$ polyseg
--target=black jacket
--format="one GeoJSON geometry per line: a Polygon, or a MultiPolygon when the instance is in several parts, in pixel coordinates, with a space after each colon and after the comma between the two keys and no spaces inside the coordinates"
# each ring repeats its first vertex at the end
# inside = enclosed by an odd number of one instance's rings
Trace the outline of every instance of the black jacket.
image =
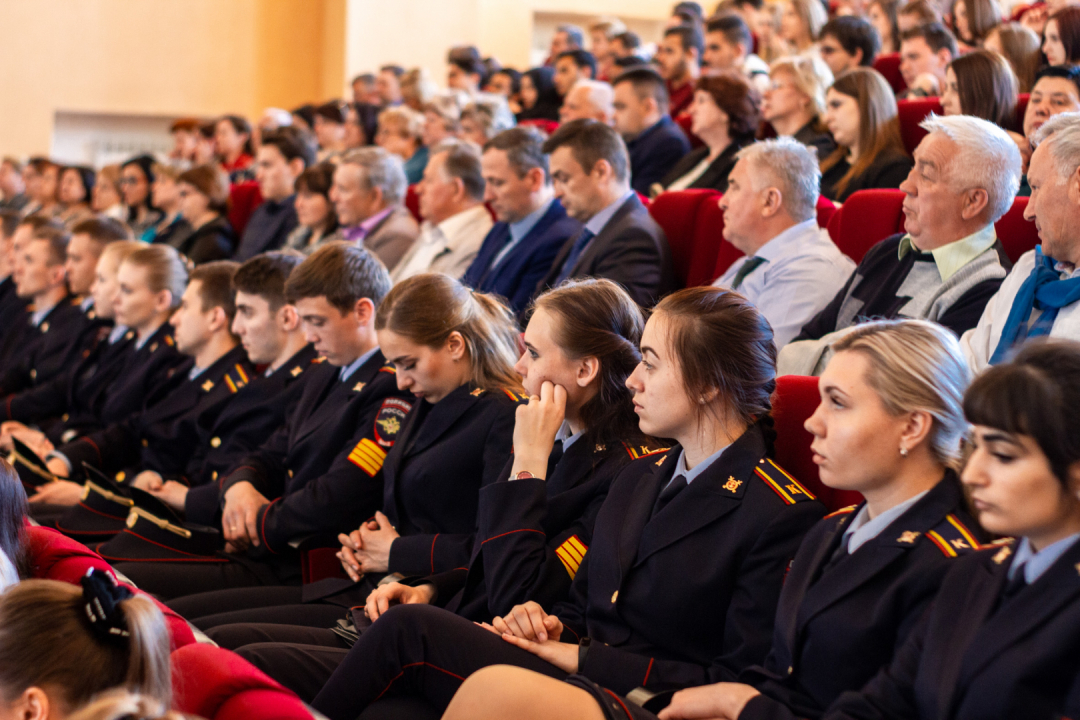
{"type": "Polygon", "coordinates": [[[95,344],[104,325],[92,312],[85,312],[80,306],[80,298],[68,295],[54,306],[37,326],[29,325],[23,332],[17,348],[8,359],[0,375],[0,396],[8,396],[45,383],[61,375],[79,360],[80,355],[95,344]]]}
{"type": "Polygon", "coordinates": [[[905,154],[886,154],[877,158],[860,174],[852,178],[842,193],[838,193],[835,186],[851,167],[846,159],[841,160],[823,173],[820,186],[822,196],[835,202],[844,202],[854,191],[866,189],[897,189],[907,177],[913,166],[913,160],[905,154]]]}
{"type": "Polygon", "coordinates": [[[476,527],[480,489],[501,479],[511,454],[515,411],[522,398],[508,390],[485,390],[466,383],[435,404],[422,400],[414,404],[394,446],[387,455],[383,469],[383,511],[401,535],[391,545],[388,571],[411,575],[426,575],[467,566],[476,527]]]}
{"type": "MultiPolygon", "coordinates": [[[[728,177],[736,162],[736,154],[744,147],[753,142],[753,137],[742,139],[735,139],[710,163],[705,172],[689,185],[687,189],[714,189],[722,193],[727,191],[728,177]]],[[[706,145],[692,151],[681,159],[664,177],[661,184],[665,189],[691,171],[709,155],[710,150],[706,145]]]]}
{"type": "Polygon", "coordinates": [[[655,692],[734,679],[743,669],[763,663],[771,642],[776,609],[784,577],[806,531],[825,514],[825,507],[765,456],[765,442],[758,426],[752,426],[700,475],[654,516],[652,511],[658,495],[674,474],[681,449],[678,445],[654,461],[630,465],[616,479],[595,523],[593,542],[575,578],[569,600],[551,610],[565,625],[564,643],[588,636],[593,640],[580,674],[623,695],[640,686],[655,692]]]}
{"type": "Polygon", "coordinates": [[[626,143],[630,161],[631,185],[634,190],[647,196],[652,185],[659,182],[668,175],[672,167],[690,151],[690,144],[684,131],[665,113],[660,120],[626,143]]]}
{"type": "MultiPolygon", "coordinates": [[[[569,277],[578,278],[585,276],[607,278],[620,284],[642,307],[651,307],[665,294],[676,288],[676,283],[669,246],[665,234],[638,198],[634,196],[627,199],[595,237],[588,243],[571,270],[569,277]]],[[[549,272],[536,288],[534,298],[555,284],[578,236],[574,235],[563,244],[549,272]]]]}
{"type": "Polygon", "coordinates": [[[239,262],[243,262],[263,252],[279,249],[283,246],[290,233],[294,230],[298,223],[295,207],[295,194],[281,201],[266,200],[255,209],[244,229],[244,233],[233,259],[239,262]]]}
{"type": "Polygon", "coordinates": [[[1010,545],[994,547],[957,560],[943,582],[931,608],[889,666],[883,670],[859,692],[845,693],[824,716],[830,720],[896,718],[927,720],[1051,719],[1059,716],[1080,667],[1080,549],[1078,541],[1033,583],[1008,600],[1001,600],[1014,550],[1010,545]]]}
{"type": "Polygon", "coordinates": [[[228,220],[224,217],[219,217],[194,230],[191,234],[184,239],[178,250],[197,264],[218,260],[228,259],[232,256],[237,243],[236,235],[228,220]]]}
{"type": "Polygon", "coordinates": [[[830,562],[857,510],[854,506],[834,513],[813,527],[800,547],[781,593],[772,648],[764,667],[753,668],[740,675],[740,681],[755,685],[763,694],[747,704],[739,719],[817,718],[844,691],[858,690],[895,656],[929,605],[956,557],[976,552],[987,539],[966,511],[963,492],[956,474],[949,471],[947,477],[873,539],[834,564],[830,562]]]}

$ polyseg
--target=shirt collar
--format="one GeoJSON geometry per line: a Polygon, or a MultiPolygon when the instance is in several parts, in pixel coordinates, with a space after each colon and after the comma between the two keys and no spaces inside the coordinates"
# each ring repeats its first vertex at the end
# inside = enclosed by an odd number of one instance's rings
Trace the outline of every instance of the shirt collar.
{"type": "MultiPolygon", "coordinates": [[[[933,255],[936,266],[943,282],[947,280],[963,267],[994,245],[997,239],[995,225],[991,223],[970,235],[929,252],[933,255]]],[[[903,259],[908,252],[913,250],[921,252],[914,244],[913,238],[909,234],[905,234],[900,243],[898,250],[898,259],[903,259]]]]}
{"type": "Polygon", "coordinates": [[[124,336],[129,329],[127,326],[117,325],[111,329],[108,339],[109,344],[114,344],[124,336]]]}
{"type": "Polygon", "coordinates": [[[591,232],[594,236],[600,233],[620,207],[634,194],[634,190],[629,190],[614,202],[597,213],[585,223],[585,228],[591,232]]]}
{"type": "Polygon", "coordinates": [[[55,304],[37,309],[35,309],[31,316],[31,322],[35,327],[39,327],[45,318],[56,306],[55,304]]]}
{"type": "Polygon", "coordinates": [[[437,230],[441,235],[447,247],[453,249],[462,238],[463,231],[471,224],[477,221],[482,215],[487,216],[488,212],[483,203],[458,213],[433,226],[429,222],[427,226],[432,230],[437,230]]]}
{"type": "Polygon", "coordinates": [[[94,301],[92,296],[88,296],[80,302],[80,306],[81,310],[85,313],[89,311],[93,307],[94,301]]]}
{"type": "Polygon", "coordinates": [[[772,261],[783,255],[787,251],[788,247],[802,239],[808,233],[819,231],[816,217],[792,226],[772,238],[756,251],[753,255],[768,261],[772,261]]]}
{"type": "Polygon", "coordinates": [[[393,206],[389,206],[383,210],[371,216],[363,221],[357,226],[362,232],[365,237],[394,210],[393,206]]]}
{"type": "Polygon", "coordinates": [[[688,485],[697,477],[701,474],[724,453],[730,445],[726,445],[718,450],[701,462],[692,470],[687,469],[685,450],[681,450],[673,478],[680,475],[684,477],[688,485]]]}
{"type": "Polygon", "coordinates": [[[568,450],[571,445],[584,435],[584,430],[573,434],[568,421],[564,421],[555,437],[555,441],[562,441],[562,448],[564,453],[568,450]]]}
{"type": "Polygon", "coordinates": [[[206,368],[202,368],[193,365],[189,371],[187,378],[190,382],[195,379],[204,372],[206,368]]]}
{"type": "Polygon", "coordinates": [[[857,548],[876,537],[883,531],[895,520],[901,516],[927,494],[927,490],[881,513],[873,519],[869,518],[868,503],[862,506],[845,531],[844,535],[849,538],[848,543],[848,552],[853,553],[857,548]]]}
{"type": "Polygon", "coordinates": [[[348,379],[355,371],[375,354],[379,350],[378,345],[365,353],[348,365],[340,368],[339,375],[339,379],[344,380],[348,379]]]}
{"type": "Polygon", "coordinates": [[[526,236],[536,225],[539,221],[548,211],[556,200],[552,199],[535,211],[519,221],[508,224],[511,237],[511,242],[516,243],[526,236]]]}
{"type": "Polygon", "coordinates": [[[1080,533],[1076,533],[1055,542],[1039,551],[1035,551],[1026,537],[1021,540],[1012,564],[1009,569],[1008,578],[1012,579],[1019,568],[1023,568],[1027,584],[1032,584],[1080,539],[1080,533]]]}

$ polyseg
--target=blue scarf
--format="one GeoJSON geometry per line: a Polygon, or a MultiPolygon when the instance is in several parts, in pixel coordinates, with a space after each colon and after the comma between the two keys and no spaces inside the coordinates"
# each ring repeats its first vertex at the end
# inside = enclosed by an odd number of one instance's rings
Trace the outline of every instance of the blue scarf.
{"type": "Polygon", "coordinates": [[[1080,300],[1080,277],[1061,279],[1055,268],[1056,260],[1043,255],[1040,244],[1035,249],[1035,265],[1030,274],[1020,287],[1015,297],[996,349],[990,359],[990,364],[995,365],[1005,360],[1010,349],[1031,337],[1045,336],[1049,334],[1060,309],[1080,300]],[[1029,328],[1028,321],[1034,308],[1042,311],[1038,319],[1029,328]]]}

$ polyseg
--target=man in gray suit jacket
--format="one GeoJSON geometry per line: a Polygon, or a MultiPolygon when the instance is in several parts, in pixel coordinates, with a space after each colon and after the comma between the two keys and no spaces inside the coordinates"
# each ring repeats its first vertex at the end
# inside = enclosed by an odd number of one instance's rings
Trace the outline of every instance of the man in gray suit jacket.
{"type": "Polygon", "coordinates": [[[378,147],[363,147],[346,153],[334,173],[330,197],[334,204],[344,239],[360,244],[375,255],[392,271],[419,236],[419,226],[403,204],[407,186],[402,160],[378,147]]]}
{"type": "Polygon", "coordinates": [[[625,143],[613,129],[596,121],[581,119],[564,124],[545,142],[543,150],[550,155],[550,166],[555,192],[569,216],[585,224],[582,231],[564,243],[549,273],[537,286],[535,296],[569,278],[600,277],[618,282],[642,307],[651,307],[665,294],[677,288],[667,238],[629,185],[629,160],[625,143]]]}

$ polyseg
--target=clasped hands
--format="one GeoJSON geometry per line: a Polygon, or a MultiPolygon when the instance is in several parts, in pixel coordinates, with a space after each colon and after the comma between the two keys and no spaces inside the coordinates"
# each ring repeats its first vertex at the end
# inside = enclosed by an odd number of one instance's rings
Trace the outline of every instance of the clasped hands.
{"type": "Polygon", "coordinates": [[[374,518],[364,523],[356,530],[347,535],[339,534],[338,539],[342,546],[337,555],[347,575],[355,582],[360,580],[363,574],[372,573],[387,572],[391,545],[400,535],[392,525],[386,515],[377,510],[374,518]]]}

